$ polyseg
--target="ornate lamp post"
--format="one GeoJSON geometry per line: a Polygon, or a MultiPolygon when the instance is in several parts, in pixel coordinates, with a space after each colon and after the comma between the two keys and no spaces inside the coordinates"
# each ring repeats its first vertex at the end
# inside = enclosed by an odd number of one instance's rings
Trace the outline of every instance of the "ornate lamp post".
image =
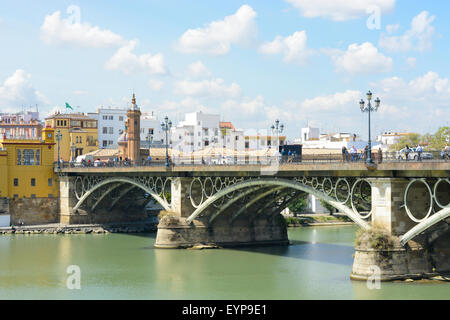
{"type": "Polygon", "coordinates": [[[149,157],[151,157],[150,151],[152,140],[153,142],[153,135],[149,133],[148,133],[146,137],[146,139],[148,143],[148,149],[149,157]]]}
{"type": "Polygon", "coordinates": [[[74,160],[75,156],[76,148],[75,144],[72,142],[72,144],[70,148],[71,150],[71,159],[74,160]]]}
{"type": "Polygon", "coordinates": [[[61,169],[60,166],[60,143],[62,136],[62,135],[60,131],[61,130],[57,130],[55,137],[57,141],[57,169],[61,169]]]}
{"type": "Polygon", "coordinates": [[[172,126],[172,122],[168,119],[167,115],[164,119],[164,122],[161,123],[162,130],[166,132],[166,167],[169,167],[169,163],[168,148],[168,132],[171,128],[172,126]]]}
{"type": "Polygon", "coordinates": [[[373,162],[371,152],[371,112],[376,111],[377,111],[380,106],[381,101],[377,96],[377,99],[373,102],[375,102],[375,106],[373,107],[371,103],[372,95],[371,91],[368,91],[366,95],[367,97],[368,102],[367,106],[365,106],[365,102],[362,98],[359,103],[361,111],[364,112],[368,112],[368,143],[367,158],[366,162],[369,164],[373,164],[373,162]]]}
{"type": "Polygon", "coordinates": [[[275,124],[271,126],[272,131],[272,135],[274,133],[276,133],[277,140],[277,144],[278,150],[277,150],[279,153],[279,135],[283,132],[284,128],[284,126],[282,123],[280,126],[280,121],[277,119],[275,122],[275,124]]]}

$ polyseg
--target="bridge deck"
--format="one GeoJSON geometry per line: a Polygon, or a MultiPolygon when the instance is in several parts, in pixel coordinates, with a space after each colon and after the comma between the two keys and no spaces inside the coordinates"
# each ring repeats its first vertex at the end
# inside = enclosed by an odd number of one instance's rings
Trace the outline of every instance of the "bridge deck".
{"type": "Polygon", "coordinates": [[[151,173],[164,176],[257,176],[277,176],[281,177],[286,176],[350,176],[373,177],[418,177],[422,178],[431,177],[436,177],[445,178],[450,177],[450,162],[389,162],[376,165],[375,169],[369,168],[363,163],[304,163],[282,164],[276,165],[271,167],[251,164],[241,165],[186,165],[167,168],[163,166],[135,166],[113,167],[80,167],[55,169],[55,172],[72,175],[83,174],[97,174],[118,175],[151,173]]]}

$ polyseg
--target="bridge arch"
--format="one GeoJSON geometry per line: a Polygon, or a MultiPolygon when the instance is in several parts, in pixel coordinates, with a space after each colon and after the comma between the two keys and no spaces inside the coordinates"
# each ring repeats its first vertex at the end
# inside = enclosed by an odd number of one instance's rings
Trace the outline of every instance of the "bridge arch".
{"type": "MultiPolygon", "coordinates": [[[[142,183],[133,179],[124,177],[116,177],[112,178],[109,178],[102,181],[95,185],[85,193],[80,198],[77,204],[73,207],[73,211],[78,210],[83,203],[98,189],[109,184],[129,184],[139,188],[146,192],[154,198],[165,210],[170,211],[170,206],[165,199],[160,196],[153,190],[142,183]]],[[[111,188],[107,190],[109,192],[115,188],[111,188]]]]}
{"type": "Polygon", "coordinates": [[[268,186],[290,188],[310,194],[328,203],[348,216],[352,220],[364,229],[370,229],[370,225],[351,209],[346,206],[341,202],[335,200],[328,195],[313,188],[303,183],[293,180],[274,178],[265,178],[263,179],[251,179],[242,181],[227,187],[219,191],[205,201],[199,206],[196,209],[186,220],[189,224],[190,223],[205,210],[216,201],[225,196],[236,191],[246,188],[268,186]]]}

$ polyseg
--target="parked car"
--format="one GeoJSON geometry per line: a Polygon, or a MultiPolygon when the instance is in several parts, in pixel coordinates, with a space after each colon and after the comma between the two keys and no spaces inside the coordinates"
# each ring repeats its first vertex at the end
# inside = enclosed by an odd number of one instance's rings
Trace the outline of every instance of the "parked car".
{"type": "MultiPolygon", "coordinates": [[[[409,148],[408,160],[418,160],[418,154],[416,150],[416,148],[409,148]]],[[[406,148],[404,148],[396,152],[396,158],[400,160],[406,160],[406,148]]],[[[423,151],[421,155],[421,158],[426,160],[430,160],[433,159],[433,155],[429,152],[425,152],[423,151]]]]}

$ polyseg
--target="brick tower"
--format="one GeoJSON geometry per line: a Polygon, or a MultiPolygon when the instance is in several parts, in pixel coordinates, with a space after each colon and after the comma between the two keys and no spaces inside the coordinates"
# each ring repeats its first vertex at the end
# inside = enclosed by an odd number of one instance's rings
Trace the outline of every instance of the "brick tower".
{"type": "Polygon", "coordinates": [[[133,94],[131,108],[127,112],[127,142],[128,140],[127,149],[127,156],[130,160],[135,161],[140,161],[140,119],[141,113],[138,106],[137,107],[136,100],[134,92],[133,94]]]}

